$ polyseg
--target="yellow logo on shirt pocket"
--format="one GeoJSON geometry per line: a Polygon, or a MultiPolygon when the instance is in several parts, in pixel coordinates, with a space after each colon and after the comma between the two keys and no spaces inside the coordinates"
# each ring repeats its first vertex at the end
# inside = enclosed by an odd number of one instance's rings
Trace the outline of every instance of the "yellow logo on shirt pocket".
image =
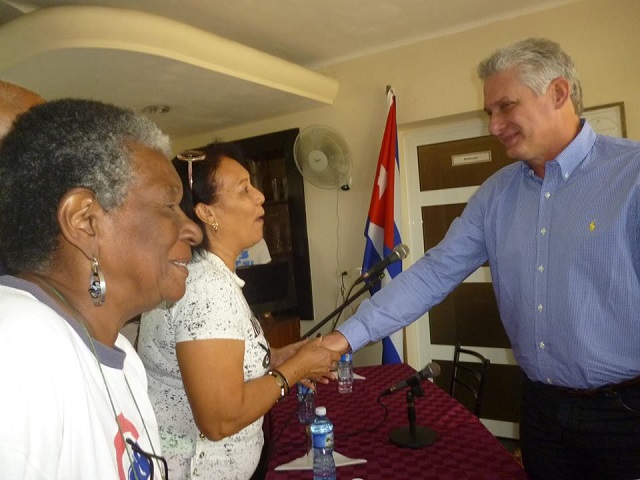
{"type": "Polygon", "coordinates": [[[591,221],[589,225],[589,231],[592,232],[594,231],[596,227],[596,223],[595,221],[591,221]]]}

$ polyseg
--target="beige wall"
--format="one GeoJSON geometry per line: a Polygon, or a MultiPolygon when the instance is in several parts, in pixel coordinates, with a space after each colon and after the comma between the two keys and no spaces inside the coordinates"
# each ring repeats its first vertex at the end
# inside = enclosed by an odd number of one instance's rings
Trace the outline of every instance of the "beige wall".
{"type": "MultiPolygon", "coordinates": [[[[626,104],[627,137],[640,140],[640,62],[637,51],[640,40],[640,0],[583,0],[563,7],[507,20],[325,68],[321,72],[340,80],[340,89],[334,105],[188,139],[174,139],[176,150],[204,144],[214,139],[229,140],[295,127],[303,128],[313,124],[326,124],[340,131],[346,138],[352,149],[354,169],[352,188],[349,192],[322,190],[306,183],[307,218],[310,243],[315,315],[318,320],[335,308],[337,292],[336,274],[339,268],[354,268],[360,266],[364,245],[363,232],[379,148],[386,118],[385,85],[392,85],[396,91],[398,128],[402,130],[421,122],[439,122],[451,117],[468,115],[482,109],[482,88],[474,73],[477,63],[497,47],[530,36],[541,36],[556,40],[572,55],[582,80],[586,107],[622,101],[626,104]]],[[[303,322],[303,331],[314,325],[310,322],[303,322]]]]}

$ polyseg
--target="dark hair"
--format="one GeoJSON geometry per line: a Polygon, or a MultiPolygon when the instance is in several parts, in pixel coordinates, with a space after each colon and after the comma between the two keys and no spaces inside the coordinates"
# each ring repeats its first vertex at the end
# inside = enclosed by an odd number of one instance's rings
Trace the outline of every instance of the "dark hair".
{"type": "Polygon", "coordinates": [[[191,161],[192,169],[191,186],[189,176],[189,161],[182,159],[183,155],[176,156],[172,161],[182,181],[184,194],[181,203],[181,207],[188,217],[198,225],[203,233],[204,241],[197,246],[192,247],[195,254],[201,255],[210,245],[206,227],[195,213],[195,206],[200,202],[211,206],[217,202],[219,185],[217,174],[222,158],[227,157],[237,161],[247,169],[247,165],[241,147],[237,144],[229,142],[215,142],[197,150],[205,154],[205,159],[191,161]]]}
{"type": "Polygon", "coordinates": [[[44,273],[49,266],[52,255],[57,248],[60,230],[57,218],[58,203],[67,192],[76,187],[84,187],[94,192],[102,207],[108,211],[122,204],[127,193],[131,179],[131,146],[137,144],[159,151],[170,159],[170,145],[168,137],[160,131],[156,125],[144,116],[129,110],[91,100],[64,99],[37,105],[18,117],[13,127],[0,146],[0,256],[11,270],[44,273]]]}

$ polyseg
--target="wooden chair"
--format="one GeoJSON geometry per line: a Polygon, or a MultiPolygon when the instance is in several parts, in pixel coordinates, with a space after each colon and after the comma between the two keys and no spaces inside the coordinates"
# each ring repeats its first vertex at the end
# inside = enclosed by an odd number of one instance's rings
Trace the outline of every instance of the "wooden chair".
{"type": "Polygon", "coordinates": [[[487,371],[491,361],[473,350],[462,348],[459,342],[455,346],[453,365],[453,372],[450,390],[450,395],[455,398],[457,387],[464,387],[472,397],[474,401],[471,411],[479,418],[481,409],[487,371]],[[460,358],[461,354],[472,356],[476,358],[479,362],[462,362],[460,358]]]}

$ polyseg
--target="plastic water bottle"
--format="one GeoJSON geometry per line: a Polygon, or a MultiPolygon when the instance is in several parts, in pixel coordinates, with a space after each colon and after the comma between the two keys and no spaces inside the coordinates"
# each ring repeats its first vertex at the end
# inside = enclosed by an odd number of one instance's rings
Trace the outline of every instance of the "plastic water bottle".
{"type": "Polygon", "coordinates": [[[297,385],[298,413],[298,418],[300,423],[305,424],[311,424],[315,417],[315,391],[299,382],[297,385]]]}
{"type": "Polygon", "coordinates": [[[313,453],[313,480],[336,480],[336,469],[333,457],[334,436],[333,429],[333,425],[326,415],[326,409],[323,405],[315,408],[315,418],[310,427],[312,439],[313,453]]]}
{"type": "Polygon", "coordinates": [[[353,374],[352,353],[346,353],[342,355],[338,364],[337,372],[338,376],[338,393],[352,393],[354,378],[353,374]]]}

